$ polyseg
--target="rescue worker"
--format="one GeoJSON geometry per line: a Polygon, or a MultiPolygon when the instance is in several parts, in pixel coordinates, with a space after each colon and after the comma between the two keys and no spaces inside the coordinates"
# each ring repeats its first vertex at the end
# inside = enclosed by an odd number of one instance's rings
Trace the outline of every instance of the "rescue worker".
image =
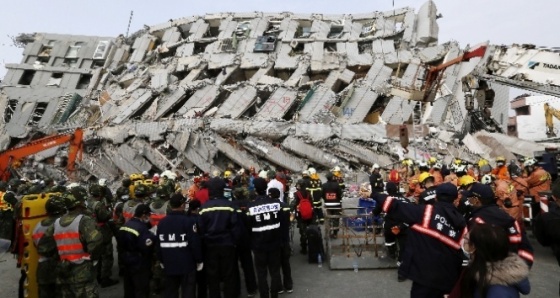
{"type": "Polygon", "coordinates": [[[66,190],[66,185],[65,187],[66,181],[62,180],[58,181],[48,192],[53,193],[64,193],[66,190]]]}
{"type": "Polygon", "coordinates": [[[190,200],[194,200],[196,192],[201,188],[202,178],[197,176],[198,177],[194,177],[193,181],[193,185],[190,186],[187,193],[187,198],[190,200]]]}
{"type": "Polygon", "coordinates": [[[147,188],[144,184],[139,184],[134,187],[134,198],[130,199],[124,203],[123,208],[123,216],[127,222],[129,220],[133,217],[135,208],[140,204],[142,204],[147,197],[148,193],[147,188]]]}
{"type": "MultiPolygon", "coordinates": [[[[385,242],[385,247],[387,248],[388,256],[392,259],[397,260],[397,264],[399,267],[402,263],[403,255],[405,250],[406,244],[408,225],[403,222],[396,219],[390,215],[386,215],[384,219],[384,225],[383,223],[385,242]]],[[[391,182],[387,182],[386,187],[387,194],[391,197],[405,204],[411,203],[410,201],[403,196],[399,191],[398,184],[391,182]]],[[[377,204],[372,214],[378,216],[382,211],[382,206],[377,204]]],[[[397,277],[398,281],[401,282],[407,279],[399,273],[397,277]]],[[[371,195],[374,200],[380,196],[382,197],[385,195],[377,193],[371,195]]]]}
{"type": "Polygon", "coordinates": [[[282,282],[281,284],[283,287],[279,292],[280,295],[284,290],[288,293],[293,293],[293,281],[291,271],[290,259],[292,252],[290,241],[289,231],[290,219],[290,207],[279,199],[281,193],[277,188],[273,188],[268,191],[268,196],[280,202],[283,213],[281,220],[284,226],[281,230],[282,231],[281,244],[281,264],[282,282]]]}
{"type": "Polygon", "coordinates": [[[98,183],[102,190],[103,198],[108,206],[112,206],[115,202],[115,200],[113,194],[111,190],[107,185],[107,180],[105,179],[99,179],[98,183]]]}
{"type": "Polygon", "coordinates": [[[255,178],[254,184],[257,195],[255,201],[249,203],[248,207],[249,227],[252,231],[251,242],[256,268],[259,291],[259,297],[264,298],[277,298],[279,293],[283,292],[282,288],[280,271],[281,263],[281,247],[284,233],[283,230],[288,228],[289,222],[285,222],[286,216],[280,202],[266,195],[267,185],[265,179],[255,178]],[[270,276],[271,283],[269,288],[267,280],[268,272],[270,276]]]}
{"type": "MultiPolygon", "coordinates": [[[[342,211],[341,199],[342,201],[342,190],[339,183],[335,179],[333,174],[329,172],[326,174],[327,182],[322,185],[321,190],[325,204],[326,209],[328,215],[335,216],[339,216],[342,211]]],[[[331,218],[330,223],[330,228],[329,235],[332,239],[336,239],[337,237],[339,226],[339,218],[331,218]]]]}
{"type": "MultiPolygon", "coordinates": [[[[315,168],[308,168],[309,176],[309,184],[307,187],[307,189],[310,193],[313,200],[314,213],[317,217],[318,222],[321,224],[324,222],[323,207],[323,203],[322,182],[319,177],[317,173],[315,168]]],[[[304,179],[305,181],[305,176],[304,179]]]]}
{"type": "Polygon", "coordinates": [[[280,201],[284,203],[284,188],[285,188],[284,184],[277,179],[277,173],[274,171],[268,171],[267,174],[269,180],[267,184],[267,193],[271,188],[275,188],[279,190],[281,194],[280,195],[280,201]]]}
{"type": "MultiPolygon", "coordinates": [[[[39,255],[36,277],[38,288],[39,298],[53,298],[57,297],[56,293],[56,274],[52,274],[56,271],[57,259],[53,257],[47,257],[39,255]]],[[[66,205],[63,198],[60,196],[51,196],[46,202],[45,207],[48,217],[44,219],[35,226],[32,235],[33,242],[36,247],[39,245],[39,242],[47,229],[53,225],[56,220],[66,212],[66,205]]]]}
{"type": "Polygon", "coordinates": [[[172,209],[169,205],[169,201],[170,197],[169,193],[162,187],[158,187],[156,191],[156,197],[149,205],[151,210],[150,219],[150,225],[153,227],[157,227],[159,223],[166,215],[172,209]]]}
{"type": "Polygon", "coordinates": [[[495,161],[496,161],[496,167],[492,169],[491,174],[495,175],[498,179],[505,180],[510,180],[510,175],[506,166],[506,159],[502,156],[498,156],[495,161]]]}
{"type": "Polygon", "coordinates": [[[339,166],[335,166],[331,171],[333,175],[335,181],[338,182],[340,189],[343,190],[345,189],[344,176],[339,166]]]}
{"type": "Polygon", "coordinates": [[[8,185],[4,182],[0,182],[0,238],[12,241],[13,237],[14,227],[14,208],[18,202],[16,195],[12,190],[12,185],[8,185]]]}
{"type": "Polygon", "coordinates": [[[369,181],[372,189],[383,190],[384,186],[384,182],[382,177],[380,173],[380,166],[376,163],[372,165],[371,169],[371,173],[369,177],[369,181]]]}
{"type": "Polygon", "coordinates": [[[149,222],[150,208],[143,204],[139,204],[135,210],[134,216],[119,229],[117,238],[118,244],[121,248],[120,253],[124,267],[124,297],[127,298],[147,298],[150,294],[150,285],[152,258],[157,237],[148,230],[147,222],[149,222]]]}
{"type": "Polygon", "coordinates": [[[312,214],[310,219],[303,219],[299,210],[300,206],[301,199],[307,199],[313,202],[311,195],[306,188],[307,184],[302,178],[296,182],[296,191],[293,196],[293,200],[291,204],[291,209],[294,214],[297,221],[298,228],[300,237],[300,253],[306,255],[307,253],[307,227],[312,224],[316,222],[316,217],[312,214]]]}
{"type": "Polygon", "coordinates": [[[85,202],[85,198],[80,196],[76,197],[71,193],[65,193],[63,196],[66,202],[68,213],[56,220],[53,225],[46,230],[37,247],[38,254],[45,257],[59,258],[56,271],[56,285],[61,297],[83,297],[94,298],[99,297],[98,286],[93,263],[99,261],[103,247],[103,235],[98,231],[95,220],[88,216],[82,213],[86,211],[85,202]]]}
{"type": "Polygon", "coordinates": [[[469,203],[473,206],[473,210],[468,220],[469,227],[476,223],[485,223],[502,227],[509,233],[510,247],[510,251],[517,254],[531,266],[534,258],[532,245],[530,243],[525,232],[516,220],[497,206],[495,194],[490,186],[479,183],[475,183],[469,191],[468,195],[469,203]]]}
{"type": "MultiPolygon", "coordinates": [[[[123,209],[124,205],[129,199],[129,194],[128,189],[118,188],[116,195],[117,200],[114,206],[112,214],[112,224],[111,226],[113,230],[113,234],[116,238],[120,229],[125,223],[125,219],[123,213],[123,209]]],[[[125,272],[124,269],[124,265],[122,261],[121,255],[121,249],[120,244],[117,240],[117,258],[119,270],[119,276],[123,276],[125,272]]]]}
{"type": "Polygon", "coordinates": [[[463,258],[463,254],[461,250],[461,240],[466,231],[466,222],[455,206],[458,200],[458,192],[456,186],[450,183],[443,183],[436,188],[436,203],[432,205],[407,204],[391,197],[378,195],[375,199],[387,215],[410,226],[407,241],[408,246],[404,253],[402,263],[399,268],[399,274],[403,277],[412,280],[411,297],[442,297],[450,292],[459,277],[463,258]]]}
{"type": "Polygon", "coordinates": [[[208,185],[210,200],[205,203],[200,210],[199,227],[199,232],[202,238],[205,252],[205,262],[207,274],[207,278],[210,298],[221,297],[220,290],[220,283],[223,282],[224,297],[232,297],[236,296],[236,285],[237,261],[235,246],[240,236],[242,226],[238,221],[238,214],[233,203],[224,198],[225,183],[221,177],[213,177],[208,181],[208,185]]]}
{"type": "Polygon", "coordinates": [[[449,167],[450,173],[444,177],[444,183],[451,183],[456,186],[458,186],[458,181],[459,177],[457,176],[455,172],[456,170],[456,166],[453,164],[449,167]]]}
{"type": "Polygon", "coordinates": [[[533,158],[527,158],[524,163],[524,167],[528,175],[528,176],[525,180],[529,189],[529,195],[534,199],[536,203],[540,203],[540,196],[538,192],[546,191],[550,190],[551,184],[551,176],[548,172],[538,165],[537,160],[533,158]]]}
{"type": "Polygon", "coordinates": [[[468,191],[477,181],[472,176],[468,175],[464,175],[458,179],[459,197],[459,203],[457,206],[458,210],[467,218],[469,217],[472,211],[472,205],[470,205],[468,198],[468,191]]]}
{"type": "Polygon", "coordinates": [[[113,253],[113,242],[112,244],[113,233],[109,225],[109,222],[112,218],[112,214],[110,208],[104,203],[104,194],[102,188],[98,184],[94,184],[89,187],[90,198],[87,201],[87,207],[92,216],[95,220],[99,230],[103,237],[103,248],[100,261],[97,265],[97,274],[99,283],[102,288],[108,287],[117,284],[118,280],[111,279],[113,263],[114,262],[113,253]]]}
{"type": "Polygon", "coordinates": [[[433,165],[430,173],[434,178],[434,185],[437,186],[443,183],[443,177],[441,172],[442,166],[442,165],[440,162],[436,161],[434,165],[433,165]]]}
{"type": "Polygon", "coordinates": [[[408,188],[407,197],[412,197],[417,201],[419,200],[419,196],[424,190],[420,184],[418,177],[423,173],[427,173],[429,172],[429,168],[426,162],[419,161],[417,164],[418,164],[418,169],[417,173],[408,179],[408,184],[409,184],[408,188]]]}
{"type": "Polygon", "coordinates": [[[436,196],[436,189],[435,180],[433,176],[428,172],[424,172],[418,176],[418,180],[420,185],[424,190],[419,196],[417,204],[434,204],[436,196]]]}
{"type": "Polygon", "coordinates": [[[195,195],[194,199],[199,201],[201,204],[202,205],[208,201],[209,200],[209,196],[208,181],[202,181],[200,185],[200,189],[195,193],[195,195]]]}
{"type": "Polygon", "coordinates": [[[185,210],[186,204],[186,199],[180,194],[177,193],[172,195],[169,201],[172,211],[164,218],[160,221],[157,231],[158,242],[157,251],[158,257],[163,267],[163,272],[165,276],[164,297],[195,297],[196,285],[196,271],[202,270],[203,266],[201,242],[198,232],[197,222],[194,218],[186,216],[185,210]]]}
{"type": "Polygon", "coordinates": [[[491,167],[486,159],[480,159],[477,163],[477,165],[479,169],[479,176],[481,179],[484,175],[489,174],[491,173],[492,169],[492,167],[491,167]]]}
{"type": "Polygon", "coordinates": [[[522,211],[523,205],[522,201],[517,197],[517,191],[514,186],[512,182],[504,180],[496,179],[491,175],[487,175],[483,176],[480,183],[491,186],[494,191],[497,205],[512,217],[518,221],[520,225],[523,224],[523,215],[522,211]]]}
{"type": "Polygon", "coordinates": [[[403,184],[405,190],[408,194],[408,180],[413,174],[413,167],[414,163],[411,159],[407,158],[406,158],[401,161],[401,166],[398,171],[399,173],[399,177],[402,177],[401,181],[405,182],[403,184]]]}

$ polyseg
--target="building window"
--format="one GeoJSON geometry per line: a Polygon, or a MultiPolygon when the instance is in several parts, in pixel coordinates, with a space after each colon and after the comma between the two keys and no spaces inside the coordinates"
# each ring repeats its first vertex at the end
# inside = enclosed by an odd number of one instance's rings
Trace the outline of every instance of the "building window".
{"type": "Polygon", "coordinates": [[[56,72],[51,74],[51,77],[48,82],[46,86],[60,86],[63,77],[63,73],[56,72]]]}
{"type": "Polygon", "coordinates": [[[334,43],[332,43],[329,42],[324,44],[324,50],[327,52],[332,53],[337,52],[337,48],[336,43],[332,42],[334,43]]]}
{"type": "Polygon", "coordinates": [[[7,108],[4,111],[4,121],[5,123],[9,123],[17,107],[18,103],[18,101],[14,99],[10,99],[8,102],[7,108]]]}
{"type": "Polygon", "coordinates": [[[82,74],[81,73],[80,78],[77,84],[76,89],[87,89],[88,85],[89,86],[92,76],[91,74],[82,74]]]}
{"type": "Polygon", "coordinates": [[[50,59],[51,53],[53,48],[51,44],[49,42],[49,45],[43,45],[40,50],[38,55],[37,60],[38,61],[42,63],[47,63],[50,59]]]}
{"type": "Polygon", "coordinates": [[[24,70],[24,71],[19,81],[18,82],[19,85],[29,85],[31,84],[33,79],[36,72],[35,70],[24,70]]]}
{"type": "Polygon", "coordinates": [[[78,54],[81,48],[84,43],[82,42],[76,42],[73,46],[69,46],[69,47],[66,53],[65,58],[78,58],[78,54]]]}
{"type": "Polygon", "coordinates": [[[76,58],[65,58],[63,64],[65,64],[69,67],[76,67],[78,63],[78,59],[76,58]]]}

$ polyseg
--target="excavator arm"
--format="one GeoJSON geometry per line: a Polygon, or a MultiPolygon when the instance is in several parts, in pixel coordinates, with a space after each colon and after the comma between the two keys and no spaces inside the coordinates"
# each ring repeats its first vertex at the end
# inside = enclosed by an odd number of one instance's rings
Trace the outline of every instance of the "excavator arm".
{"type": "Polygon", "coordinates": [[[69,151],[67,169],[69,171],[75,171],[75,162],[77,158],[81,160],[81,156],[83,149],[83,130],[78,127],[73,134],[64,134],[48,136],[37,140],[32,141],[20,147],[12,148],[0,153],[0,180],[7,181],[10,177],[10,169],[14,163],[19,162],[24,158],[48,149],[67,143],[69,143],[69,151]]]}
{"type": "Polygon", "coordinates": [[[555,109],[547,103],[544,104],[545,115],[546,127],[546,133],[547,137],[556,137],[556,133],[555,135],[554,130],[553,117],[554,117],[559,120],[560,120],[560,111],[555,109]]]}

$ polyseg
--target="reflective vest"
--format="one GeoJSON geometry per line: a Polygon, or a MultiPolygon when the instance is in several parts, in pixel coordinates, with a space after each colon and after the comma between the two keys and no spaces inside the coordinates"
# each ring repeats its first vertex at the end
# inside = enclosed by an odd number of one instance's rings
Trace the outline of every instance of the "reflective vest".
{"type": "Polygon", "coordinates": [[[117,213],[117,208],[122,204],[124,203],[122,202],[117,202],[114,207],[113,209],[112,216],[114,222],[116,222],[120,219],[120,215],[118,214],[117,213]]]}
{"type": "Polygon", "coordinates": [[[5,201],[4,198],[5,193],[4,192],[0,192],[0,211],[12,211],[13,209],[12,205],[5,201]]]}
{"type": "Polygon", "coordinates": [[[54,226],[54,238],[56,242],[59,256],[62,261],[67,261],[76,264],[80,264],[87,260],[91,260],[91,257],[89,253],[85,252],[83,245],[80,240],[79,225],[83,215],[80,214],[73,220],[71,224],[65,227],[61,226],[60,222],[60,218],[55,221],[54,226]]]}
{"type": "Polygon", "coordinates": [[[90,209],[92,216],[93,219],[95,220],[98,227],[102,227],[106,224],[103,222],[99,222],[97,218],[96,210],[95,210],[97,206],[99,203],[99,201],[94,201],[90,208],[90,209]]]}
{"type": "MultiPolygon", "coordinates": [[[[38,247],[39,242],[42,237],[46,231],[49,227],[49,225],[45,226],[41,223],[43,222],[39,222],[35,227],[35,228],[32,234],[32,240],[36,247],[38,247]]],[[[44,256],[39,256],[39,262],[43,262],[48,260],[50,258],[42,257],[44,256]]]]}
{"type": "Polygon", "coordinates": [[[139,202],[128,200],[130,201],[125,202],[123,206],[123,217],[125,218],[125,222],[129,220],[134,217],[134,214],[137,207],[140,203],[139,202]]]}
{"type": "Polygon", "coordinates": [[[166,215],[168,202],[166,202],[159,208],[155,208],[153,203],[150,204],[150,208],[152,212],[150,215],[150,222],[152,226],[153,227],[158,225],[161,219],[163,219],[166,215]]]}
{"type": "MultiPolygon", "coordinates": [[[[456,250],[461,249],[461,241],[466,233],[468,229],[466,227],[459,231],[446,223],[445,218],[443,218],[444,222],[443,224],[440,218],[439,222],[436,217],[433,213],[434,205],[427,205],[424,212],[423,219],[421,224],[414,224],[411,228],[416,231],[429,237],[431,237],[456,250]]],[[[386,210],[385,204],[391,200],[386,200],[382,210],[386,210]]]]}

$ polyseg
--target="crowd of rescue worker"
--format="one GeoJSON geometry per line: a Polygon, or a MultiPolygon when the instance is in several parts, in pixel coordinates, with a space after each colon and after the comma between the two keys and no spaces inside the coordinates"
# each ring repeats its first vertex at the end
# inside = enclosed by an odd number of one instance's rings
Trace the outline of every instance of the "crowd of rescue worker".
{"type": "MultiPolygon", "coordinates": [[[[307,255],[309,246],[307,234],[309,226],[321,224],[331,215],[328,236],[336,240],[345,189],[344,175],[338,166],[326,173],[324,182],[315,168],[310,167],[297,174],[302,177],[294,183],[289,171],[265,169],[258,172],[254,168],[235,170],[231,165],[225,172],[202,173],[193,178],[191,187],[182,190],[178,180],[183,179],[173,172],[132,174],[125,177],[114,194],[103,179],[87,184],[13,179],[6,183],[0,182],[2,226],[0,238],[13,239],[13,250],[23,258],[20,199],[26,195],[51,193],[45,207],[49,216],[34,227],[33,240],[40,257],[37,277],[40,297],[99,297],[98,287],[108,287],[119,283],[112,275],[113,262],[117,262],[126,297],[147,297],[155,293],[167,297],[240,297],[243,287],[248,296],[273,297],[295,290],[289,261],[293,252],[290,229],[297,225],[300,237],[300,254],[307,255]],[[113,237],[117,244],[117,256],[113,257],[113,237]],[[293,183],[296,191],[291,193],[293,183]]],[[[527,197],[534,205],[540,201],[542,191],[550,191],[552,178],[533,157],[507,164],[504,158],[497,158],[495,169],[484,159],[473,165],[457,159],[447,167],[433,157],[426,161],[403,160],[398,169],[391,170],[374,164],[370,170],[369,183],[361,184],[359,196],[377,203],[373,214],[384,214],[382,230],[388,254],[399,266],[397,280],[412,280],[411,297],[502,297],[529,293],[528,273],[533,261],[533,249],[527,238],[524,219],[537,215],[523,209],[527,197]],[[497,282],[490,276],[498,270],[504,278],[497,282]]],[[[555,207],[554,198],[560,197],[560,184],[552,195],[551,206],[555,207]]],[[[560,266],[560,240],[555,249],[560,266]]]]}

